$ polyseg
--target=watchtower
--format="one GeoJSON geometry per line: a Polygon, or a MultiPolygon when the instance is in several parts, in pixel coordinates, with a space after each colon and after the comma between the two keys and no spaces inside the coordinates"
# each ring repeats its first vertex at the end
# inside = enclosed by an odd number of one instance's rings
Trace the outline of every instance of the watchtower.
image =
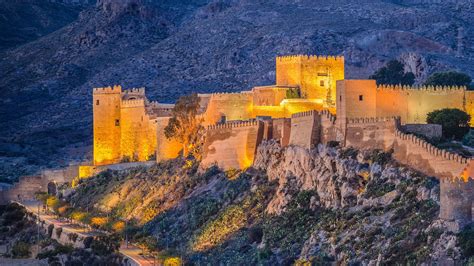
{"type": "Polygon", "coordinates": [[[94,88],[93,91],[93,132],[94,138],[93,161],[94,165],[100,165],[116,163],[120,161],[121,157],[121,150],[120,146],[121,140],[121,97],[122,91],[121,86],[112,86],[114,87],[94,88]]]}

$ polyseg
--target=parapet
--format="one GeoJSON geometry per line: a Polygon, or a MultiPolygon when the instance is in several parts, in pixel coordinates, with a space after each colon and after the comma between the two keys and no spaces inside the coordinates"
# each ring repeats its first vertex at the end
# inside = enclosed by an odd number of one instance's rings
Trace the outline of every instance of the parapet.
{"type": "Polygon", "coordinates": [[[301,54],[297,55],[277,56],[276,59],[277,63],[282,62],[293,62],[312,61],[323,61],[344,62],[344,56],[321,55],[306,55],[301,54]]]}
{"type": "Polygon", "coordinates": [[[384,90],[405,91],[410,90],[423,91],[435,93],[442,93],[454,91],[464,91],[468,89],[464,86],[418,86],[398,85],[379,85],[378,87],[377,85],[377,90],[384,90]]]}
{"type": "Polygon", "coordinates": [[[97,88],[93,88],[93,94],[120,94],[122,93],[122,89],[120,85],[115,85],[113,86],[103,87],[97,88]]]}
{"type": "Polygon", "coordinates": [[[426,151],[432,155],[440,157],[447,160],[454,161],[461,164],[466,164],[471,160],[468,158],[466,158],[458,154],[450,152],[446,150],[440,149],[431,144],[424,140],[412,134],[408,134],[403,132],[396,128],[395,133],[396,138],[403,140],[409,141],[418,146],[423,148],[426,151]]]}
{"type": "Polygon", "coordinates": [[[390,116],[392,117],[372,117],[352,118],[347,118],[346,120],[347,124],[364,124],[375,123],[394,122],[398,122],[400,118],[401,117],[394,116],[390,116]]]}
{"type": "Polygon", "coordinates": [[[145,102],[144,99],[133,99],[129,100],[122,100],[122,104],[121,102],[122,108],[138,107],[145,106],[145,102]]]}
{"type": "Polygon", "coordinates": [[[123,91],[124,94],[128,94],[143,95],[144,97],[145,93],[145,87],[142,87],[138,88],[134,88],[128,89],[123,91]]]}
{"type": "Polygon", "coordinates": [[[260,122],[254,119],[253,120],[241,121],[232,121],[221,124],[217,124],[208,126],[207,129],[208,130],[222,129],[239,128],[245,127],[258,126],[260,122]]]}
{"type": "Polygon", "coordinates": [[[318,114],[318,111],[314,110],[309,110],[311,111],[306,111],[292,114],[291,116],[292,120],[294,118],[306,117],[316,115],[318,114]]]}

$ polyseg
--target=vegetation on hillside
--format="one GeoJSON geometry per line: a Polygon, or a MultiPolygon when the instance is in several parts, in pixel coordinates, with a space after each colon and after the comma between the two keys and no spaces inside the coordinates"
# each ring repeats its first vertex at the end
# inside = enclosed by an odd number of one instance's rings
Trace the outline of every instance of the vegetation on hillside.
{"type": "Polygon", "coordinates": [[[425,83],[425,85],[441,86],[465,86],[469,88],[470,84],[471,84],[472,80],[470,76],[464,73],[453,71],[449,71],[447,72],[439,72],[435,73],[428,77],[425,83]]]}

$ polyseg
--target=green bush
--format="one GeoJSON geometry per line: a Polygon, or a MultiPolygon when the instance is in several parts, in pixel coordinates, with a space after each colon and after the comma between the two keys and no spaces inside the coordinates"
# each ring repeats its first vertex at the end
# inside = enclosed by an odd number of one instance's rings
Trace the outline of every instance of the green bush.
{"type": "Polygon", "coordinates": [[[30,255],[30,244],[29,244],[25,242],[19,241],[14,244],[11,251],[13,258],[28,258],[30,255]]]}
{"type": "Polygon", "coordinates": [[[52,236],[53,231],[54,227],[54,226],[55,225],[51,224],[49,225],[47,231],[48,229],[47,234],[48,232],[48,237],[51,238],[52,236]]]}
{"type": "Polygon", "coordinates": [[[463,111],[458,109],[452,108],[444,108],[444,109],[432,111],[433,112],[428,113],[426,122],[430,124],[438,124],[442,126],[442,131],[443,137],[450,139],[453,138],[457,139],[461,139],[468,133],[470,129],[469,124],[470,119],[470,115],[463,111]]]}
{"type": "Polygon", "coordinates": [[[376,80],[377,84],[407,85],[411,85],[415,82],[415,77],[413,73],[409,72],[405,73],[404,66],[400,61],[396,60],[390,60],[386,65],[375,72],[368,78],[376,80]]]}
{"type": "Polygon", "coordinates": [[[458,240],[459,246],[460,246],[465,257],[470,257],[474,256],[474,223],[470,223],[472,224],[465,226],[462,230],[458,235],[458,240]]]}

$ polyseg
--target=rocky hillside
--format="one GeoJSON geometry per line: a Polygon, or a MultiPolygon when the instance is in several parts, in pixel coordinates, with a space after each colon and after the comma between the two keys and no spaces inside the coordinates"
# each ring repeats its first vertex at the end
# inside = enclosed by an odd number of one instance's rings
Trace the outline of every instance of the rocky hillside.
{"type": "MultiPolygon", "coordinates": [[[[408,69],[415,73],[418,81],[422,81],[430,73],[437,70],[457,69],[474,75],[473,24],[472,5],[471,1],[389,1],[315,1],[311,0],[283,1],[211,0],[160,1],[142,0],[100,0],[93,6],[88,0],[85,8],[75,20],[75,14],[65,15],[72,6],[66,5],[52,15],[41,15],[48,21],[56,21],[55,16],[64,17],[43,32],[46,36],[0,53],[1,88],[0,123],[0,148],[4,169],[0,169],[0,177],[9,178],[18,174],[11,171],[12,167],[23,173],[31,173],[40,166],[57,166],[71,161],[84,159],[85,147],[91,144],[91,88],[119,83],[126,87],[146,86],[148,96],[162,102],[171,102],[181,95],[192,92],[231,91],[247,90],[252,86],[274,83],[274,59],[276,55],[301,53],[308,54],[343,54],[346,58],[346,76],[350,78],[365,78],[389,59],[400,58],[408,69]],[[65,26],[49,34],[45,33],[63,25],[65,26]]],[[[5,26],[8,32],[16,32],[13,28],[22,23],[11,20],[5,26]]],[[[2,4],[9,9],[24,1],[6,1],[2,4]]],[[[30,21],[40,28],[36,18],[30,21]]],[[[18,9],[26,13],[27,7],[18,9]]],[[[33,14],[43,14],[41,9],[33,14]]],[[[33,4],[40,1],[28,0],[33,4]]]]}
{"type": "Polygon", "coordinates": [[[179,255],[189,262],[209,264],[246,264],[283,265],[309,261],[315,264],[334,262],[366,264],[380,262],[391,264],[411,262],[417,264],[422,262],[443,264],[453,260],[461,262],[473,255],[464,239],[447,231],[445,225],[437,219],[439,208],[439,184],[435,179],[423,176],[392,161],[389,154],[376,151],[361,151],[321,146],[311,151],[296,147],[282,149],[277,143],[266,143],[259,147],[254,167],[242,172],[230,171],[224,173],[213,167],[199,173],[197,165],[184,161],[169,161],[148,169],[137,169],[126,172],[107,172],[85,181],[67,198],[77,206],[133,220],[140,235],[149,234],[156,238],[155,248],[165,254],[179,255]]]}

